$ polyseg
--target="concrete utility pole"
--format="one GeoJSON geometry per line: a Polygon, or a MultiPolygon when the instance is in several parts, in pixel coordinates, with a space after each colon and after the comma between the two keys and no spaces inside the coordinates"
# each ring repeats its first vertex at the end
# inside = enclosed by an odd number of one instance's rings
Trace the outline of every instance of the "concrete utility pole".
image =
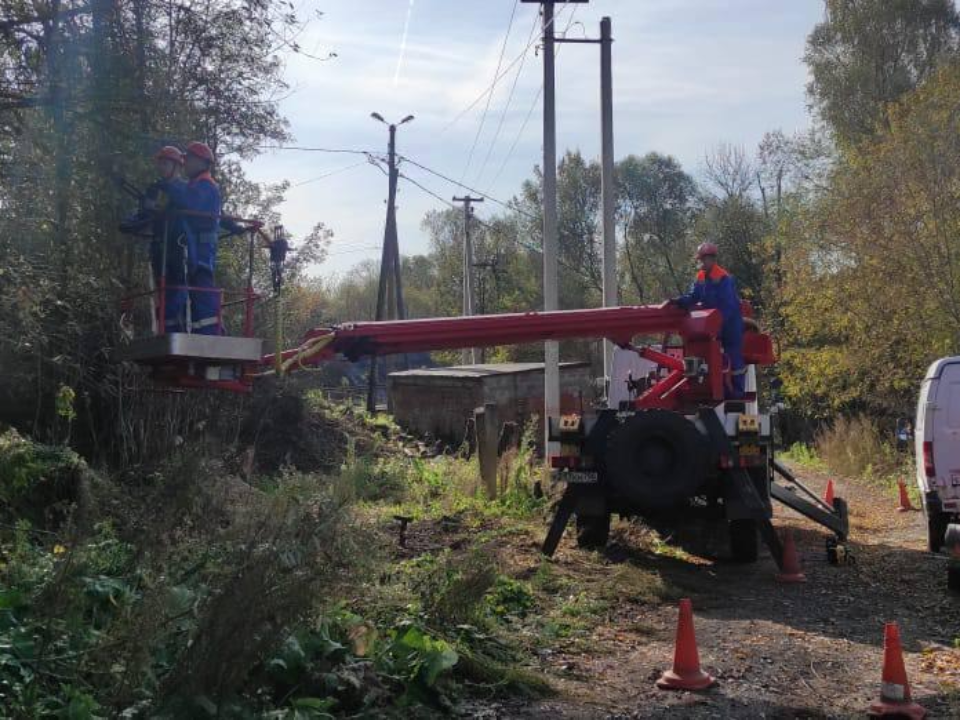
{"type": "MultiPolygon", "coordinates": [[[[388,191],[387,210],[377,298],[376,320],[395,319],[406,319],[406,310],[403,298],[396,218],[396,194],[399,175],[396,158],[396,131],[398,126],[414,120],[414,115],[408,115],[398,123],[387,123],[379,113],[371,113],[372,118],[388,126],[389,133],[388,150],[388,191]]],[[[370,358],[370,369],[368,379],[367,410],[372,412],[376,411],[376,391],[377,369],[376,356],[370,358]]]]}
{"type": "MultiPolygon", "coordinates": [[[[600,24],[601,145],[602,235],[602,291],[604,307],[617,306],[617,292],[616,241],[615,232],[615,203],[616,193],[614,173],[613,108],[612,73],[612,48],[611,21],[609,17],[603,17],[600,24]]],[[[608,394],[612,376],[613,345],[610,341],[603,341],[604,375],[608,394]]]]}
{"type": "MultiPolygon", "coordinates": [[[[463,293],[462,316],[470,316],[474,315],[474,286],[473,277],[474,257],[470,227],[474,210],[472,204],[477,202],[481,203],[485,200],[480,197],[472,197],[467,195],[462,197],[452,197],[453,201],[462,203],[464,212],[463,239],[463,280],[462,285],[463,293]]],[[[476,347],[463,350],[462,357],[463,364],[478,364],[478,353],[476,347]]]]}
{"type": "MultiPolygon", "coordinates": [[[[558,294],[558,218],[556,190],[556,165],[555,72],[555,41],[554,20],[555,0],[521,0],[525,2],[537,2],[542,4],[543,52],[543,197],[543,283],[544,311],[554,311],[559,309],[558,294]]],[[[546,341],[544,346],[544,428],[546,435],[544,445],[548,457],[559,450],[558,444],[549,442],[549,424],[546,418],[559,416],[560,409],[559,346],[557,341],[546,341]]],[[[584,4],[588,0],[567,0],[584,4]]]]}
{"type": "MultiPolygon", "coordinates": [[[[554,0],[534,0],[542,4],[543,94],[543,160],[542,164],[543,261],[543,289],[544,311],[554,311],[558,309],[558,249],[557,226],[555,90],[554,0]]],[[[545,434],[544,446],[547,456],[554,454],[554,444],[549,443],[549,418],[559,415],[560,407],[559,366],[559,344],[555,341],[545,341],[544,346],[544,415],[543,423],[545,434]]]]}

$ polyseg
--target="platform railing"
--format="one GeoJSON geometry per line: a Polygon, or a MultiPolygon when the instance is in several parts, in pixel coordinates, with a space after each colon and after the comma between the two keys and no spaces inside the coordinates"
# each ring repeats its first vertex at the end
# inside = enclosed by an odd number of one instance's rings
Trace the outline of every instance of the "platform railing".
{"type": "MultiPolygon", "coordinates": [[[[131,337],[136,335],[137,302],[149,299],[150,336],[163,336],[169,332],[166,323],[166,314],[169,295],[176,292],[185,292],[185,312],[179,332],[194,333],[199,329],[193,319],[193,302],[196,294],[204,293],[215,294],[217,298],[215,324],[220,334],[228,335],[226,319],[232,316],[235,308],[241,311],[238,323],[243,337],[254,337],[255,305],[262,296],[253,288],[253,272],[257,237],[261,234],[261,225],[258,221],[186,210],[166,210],[163,217],[163,233],[158,276],[151,260],[149,269],[150,289],[125,295],[121,300],[121,325],[131,337]],[[218,217],[220,222],[232,228],[218,238],[218,243],[225,239],[246,234],[248,243],[247,284],[242,290],[226,289],[222,287],[203,287],[187,284],[168,284],[169,223],[178,216],[218,217]]],[[[155,233],[150,233],[151,240],[156,241],[155,233]]],[[[184,275],[189,275],[185,266],[184,275]]]]}

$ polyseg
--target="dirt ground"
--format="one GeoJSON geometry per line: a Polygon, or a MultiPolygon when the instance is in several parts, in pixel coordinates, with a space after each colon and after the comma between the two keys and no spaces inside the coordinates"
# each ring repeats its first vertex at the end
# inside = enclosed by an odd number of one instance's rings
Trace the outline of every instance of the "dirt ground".
{"type": "MultiPolygon", "coordinates": [[[[700,693],[660,691],[653,686],[660,673],[671,665],[677,609],[675,604],[628,604],[609,621],[598,626],[585,652],[544,654],[540,670],[560,692],[558,696],[530,703],[505,703],[470,707],[467,716],[490,718],[818,718],[861,717],[879,691],[884,621],[899,622],[913,695],[934,718],[960,718],[960,652],[953,647],[960,634],[960,597],[946,589],[946,558],[931,555],[925,548],[925,523],[921,512],[897,513],[894,493],[862,481],[839,481],[836,495],[847,498],[851,511],[850,565],[830,566],[824,548],[827,532],[781,507],[775,525],[793,527],[808,583],[785,586],[774,581],[776,567],[764,548],[760,563],[744,566],[708,561],[692,562],[641,552],[629,543],[631,528],[620,526],[605,554],[608,564],[631,563],[656,570],[693,603],[702,665],[719,680],[716,688],[700,693]]],[[[554,562],[574,570],[581,552],[575,549],[569,529],[554,562]]],[[[802,481],[820,493],[827,477],[800,469],[802,481]]]]}

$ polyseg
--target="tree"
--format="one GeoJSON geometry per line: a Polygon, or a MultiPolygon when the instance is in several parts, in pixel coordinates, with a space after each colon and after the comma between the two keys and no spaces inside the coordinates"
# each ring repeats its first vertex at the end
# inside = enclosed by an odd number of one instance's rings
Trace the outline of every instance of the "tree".
{"type": "Polygon", "coordinates": [[[886,107],[927,78],[943,59],[956,53],[960,28],[960,19],[951,0],[826,0],[826,17],[809,35],[804,58],[812,77],[807,89],[813,106],[843,145],[855,144],[888,126],[886,107]]]}
{"type": "MultiPolygon", "coordinates": [[[[0,279],[0,305],[13,312],[0,317],[1,415],[16,405],[47,408],[56,389],[65,384],[77,390],[81,442],[109,445],[116,436],[114,422],[129,404],[118,402],[117,388],[134,382],[110,358],[110,348],[118,343],[117,322],[120,297],[137,276],[146,277],[144,253],[116,230],[120,218],[136,204],[114,182],[120,175],[141,186],[153,180],[150,156],[160,145],[202,138],[215,148],[226,209],[274,207],[283,188],[264,189],[259,197],[244,180],[237,159],[251,157],[264,142],[285,140],[287,127],[278,110],[283,52],[293,49],[289,34],[301,25],[286,3],[272,0],[61,0],[47,3],[0,0],[0,202],[7,230],[0,237],[5,271],[0,279]]],[[[225,285],[242,286],[246,277],[238,273],[247,249],[228,243],[221,249],[219,270],[225,285]]],[[[29,429],[42,436],[43,426],[29,429]]]]}
{"type": "Polygon", "coordinates": [[[736,277],[739,291],[744,298],[755,302],[761,298],[765,263],[763,255],[762,241],[768,229],[763,210],[752,191],[757,182],[758,170],[741,146],[720,144],[706,154],[704,164],[705,186],[701,200],[702,206],[696,222],[695,233],[699,239],[715,242],[720,248],[720,262],[736,277]]]}
{"type": "Polygon", "coordinates": [[[650,152],[641,158],[631,154],[619,162],[615,168],[618,193],[618,223],[622,228],[623,254],[630,283],[639,302],[659,302],[662,298],[680,293],[689,282],[685,272],[691,253],[689,234],[697,185],[673,157],[650,152]]]}
{"type": "MultiPolygon", "coordinates": [[[[596,306],[599,302],[601,287],[601,266],[599,240],[600,167],[597,161],[586,161],[580,152],[567,150],[558,165],[557,181],[559,286],[560,304],[562,308],[578,308],[596,306]]],[[[542,247],[542,171],[536,166],[533,179],[525,180],[516,207],[521,219],[521,233],[538,247],[542,247]]]]}
{"type": "Polygon", "coordinates": [[[888,128],[879,131],[872,141],[861,143],[834,173],[830,194],[795,219],[788,231],[784,263],[785,350],[782,365],[787,392],[804,407],[816,411],[863,409],[879,414],[909,413],[919,379],[932,359],[960,351],[960,114],[960,65],[945,65],[888,111],[888,128]]]}

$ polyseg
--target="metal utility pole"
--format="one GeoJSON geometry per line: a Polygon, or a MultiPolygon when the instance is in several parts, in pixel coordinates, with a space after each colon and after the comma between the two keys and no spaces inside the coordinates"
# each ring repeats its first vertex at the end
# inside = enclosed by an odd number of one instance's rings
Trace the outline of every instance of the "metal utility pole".
{"type": "MultiPolygon", "coordinates": [[[[617,306],[617,279],[615,223],[615,201],[616,193],[614,173],[613,110],[612,72],[612,41],[611,18],[603,17],[600,24],[600,76],[601,98],[601,155],[602,229],[602,285],[603,307],[617,306]]],[[[608,394],[612,376],[613,344],[607,340],[603,341],[604,376],[608,394]]]]}
{"type": "MultiPolygon", "coordinates": [[[[389,130],[388,153],[388,191],[387,210],[377,298],[376,321],[388,319],[406,319],[406,311],[402,290],[401,272],[396,219],[396,194],[399,175],[396,158],[396,131],[398,126],[413,120],[414,115],[408,115],[398,123],[387,123],[379,113],[371,113],[372,118],[387,125],[389,130]]],[[[376,356],[370,358],[370,369],[368,379],[367,410],[373,413],[376,409],[376,391],[377,369],[376,356]]]]}
{"type": "MultiPolygon", "coordinates": [[[[474,210],[471,204],[485,201],[482,197],[472,197],[467,195],[462,197],[452,197],[453,201],[462,203],[464,212],[463,241],[463,293],[462,316],[470,316],[474,315],[474,290],[473,275],[474,257],[470,227],[474,210]]],[[[462,359],[463,364],[478,364],[478,353],[476,347],[463,350],[462,359]]]]}

